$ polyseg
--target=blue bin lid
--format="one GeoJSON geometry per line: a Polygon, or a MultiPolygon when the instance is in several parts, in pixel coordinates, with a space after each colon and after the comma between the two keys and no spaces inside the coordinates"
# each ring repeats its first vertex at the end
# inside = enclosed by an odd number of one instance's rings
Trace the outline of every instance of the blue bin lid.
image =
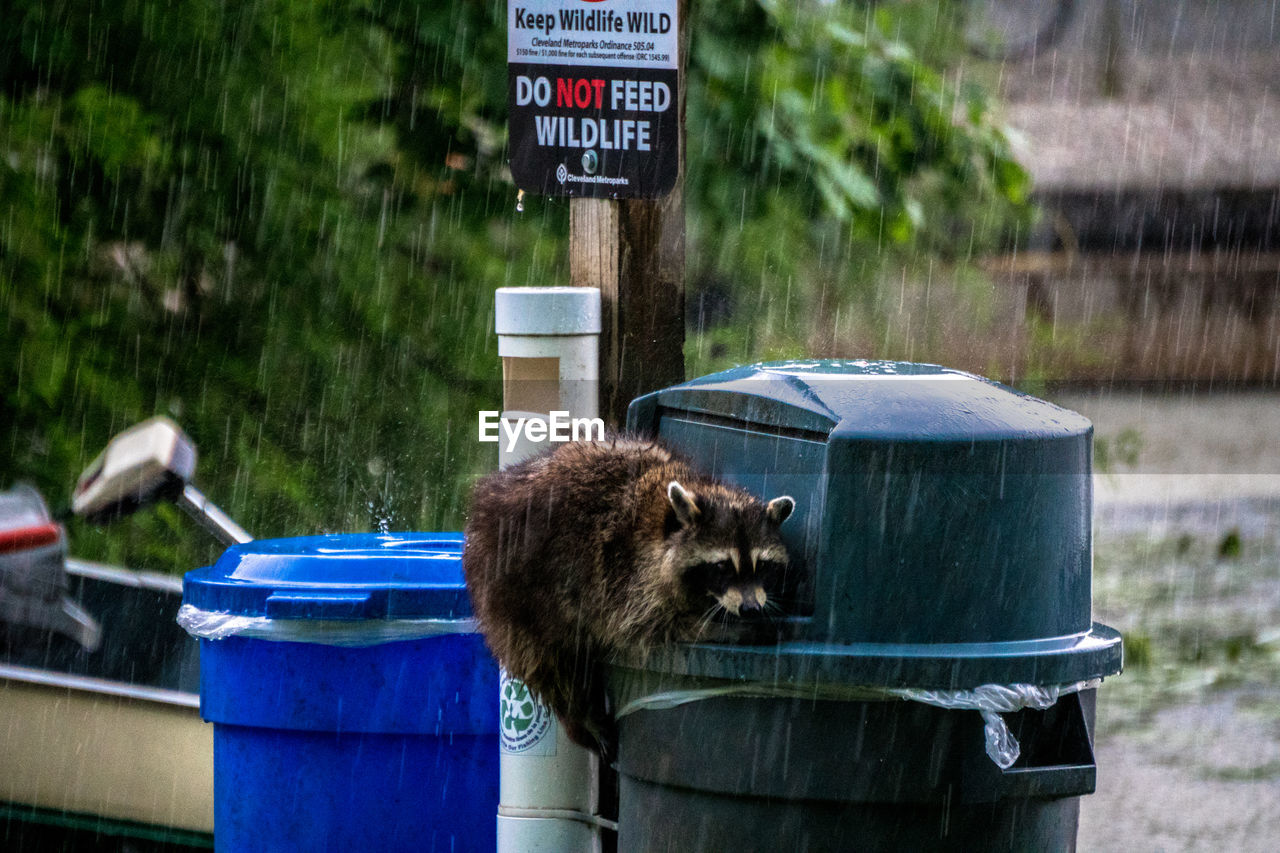
{"type": "Polygon", "coordinates": [[[184,580],[184,602],[202,610],[283,619],[341,620],[395,619],[462,619],[473,615],[461,570],[462,533],[363,534],[339,534],[251,541],[228,548],[214,565],[188,572],[184,580]]]}

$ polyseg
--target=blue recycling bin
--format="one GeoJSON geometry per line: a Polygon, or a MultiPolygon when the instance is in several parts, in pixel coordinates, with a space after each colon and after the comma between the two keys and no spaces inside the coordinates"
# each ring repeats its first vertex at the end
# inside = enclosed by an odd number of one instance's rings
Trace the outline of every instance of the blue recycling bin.
{"type": "Polygon", "coordinates": [[[201,716],[214,724],[215,846],[219,851],[458,851],[494,849],[498,780],[497,668],[475,628],[461,571],[461,534],[358,534],[255,541],[229,548],[215,564],[186,574],[180,623],[201,641],[201,716]]]}

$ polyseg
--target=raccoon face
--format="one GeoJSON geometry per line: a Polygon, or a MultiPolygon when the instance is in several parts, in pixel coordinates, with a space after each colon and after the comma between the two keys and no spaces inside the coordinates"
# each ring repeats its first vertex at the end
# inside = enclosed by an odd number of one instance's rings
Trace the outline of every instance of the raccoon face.
{"type": "Polygon", "coordinates": [[[775,605],[769,597],[780,588],[788,558],[777,529],[794,510],[794,500],[786,495],[763,505],[734,491],[709,490],[696,495],[673,480],[667,488],[672,518],[669,534],[677,558],[681,588],[691,609],[703,610],[709,607],[744,620],[759,617],[775,605]]]}
{"type": "Polygon", "coordinates": [[[741,619],[752,619],[763,615],[772,605],[771,593],[779,588],[786,565],[785,561],[759,558],[744,571],[728,556],[710,562],[700,562],[686,568],[683,577],[686,594],[691,601],[707,603],[709,598],[730,614],[741,619]]]}

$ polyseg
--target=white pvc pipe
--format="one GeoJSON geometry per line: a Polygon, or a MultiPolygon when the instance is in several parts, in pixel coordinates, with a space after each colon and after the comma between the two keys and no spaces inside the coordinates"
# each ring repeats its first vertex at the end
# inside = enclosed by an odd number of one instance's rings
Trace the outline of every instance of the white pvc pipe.
{"type": "MultiPolygon", "coordinates": [[[[600,329],[600,292],[593,288],[501,288],[496,293],[495,324],[504,365],[504,418],[546,419],[552,410],[564,411],[574,418],[595,418],[598,414],[598,340],[600,329]],[[528,411],[534,405],[547,411],[528,411]]],[[[530,718],[520,719],[521,731],[502,729],[497,847],[503,853],[593,853],[601,849],[598,802],[598,766],[595,754],[571,742],[555,717],[539,704],[530,718]]],[[[516,464],[548,446],[531,441],[523,433],[514,447],[499,444],[500,467],[516,464]]],[[[503,675],[501,690],[508,702],[525,697],[523,685],[503,675]]],[[[527,709],[531,704],[521,701],[518,708],[527,709]]]]}

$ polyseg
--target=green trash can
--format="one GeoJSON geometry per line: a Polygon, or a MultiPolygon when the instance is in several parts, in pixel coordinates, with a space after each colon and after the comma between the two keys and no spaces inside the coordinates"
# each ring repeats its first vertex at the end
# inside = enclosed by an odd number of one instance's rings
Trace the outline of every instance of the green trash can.
{"type": "Polygon", "coordinates": [[[1091,618],[1091,424],[1081,416],[979,377],[931,365],[856,361],[766,363],[715,374],[636,399],[629,408],[628,429],[660,438],[716,476],[761,495],[791,494],[798,507],[783,529],[794,564],[784,591],[789,611],[778,645],[678,645],[616,665],[609,687],[619,719],[620,775],[619,850],[1073,850],[1080,796],[1094,791],[1093,724],[1098,681],[1121,670],[1121,637],[1091,618]]]}

